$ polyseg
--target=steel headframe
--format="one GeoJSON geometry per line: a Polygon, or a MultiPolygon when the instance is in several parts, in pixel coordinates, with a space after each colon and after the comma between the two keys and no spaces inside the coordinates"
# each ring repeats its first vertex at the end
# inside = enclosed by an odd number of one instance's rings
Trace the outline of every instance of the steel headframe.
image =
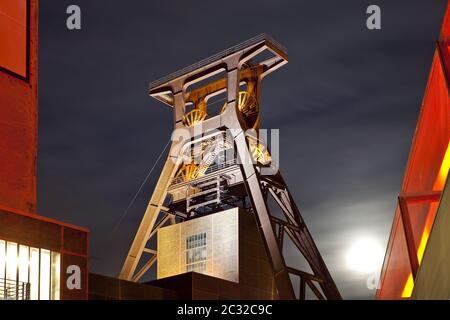
{"type": "MultiPolygon", "coordinates": [[[[268,35],[262,34],[245,42],[221,52],[200,62],[151,83],[149,91],[149,95],[174,108],[174,129],[185,127],[184,119],[187,103],[200,104],[214,94],[226,92],[226,109],[219,115],[209,118],[201,117],[201,132],[213,130],[230,130],[238,158],[242,160],[239,166],[247,194],[272,267],[277,291],[279,299],[297,299],[291,277],[300,277],[299,299],[305,299],[305,290],[307,285],[318,299],[341,299],[341,296],[323,260],[279,171],[274,175],[261,175],[258,165],[242,159],[249,159],[250,152],[245,133],[249,126],[239,109],[239,87],[242,82],[252,83],[259,103],[260,82],[265,76],[288,62],[287,50],[268,35]],[[288,267],[283,256],[283,245],[286,234],[309,265],[312,273],[288,267]],[[225,72],[225,76],[206,86],[187,92],[186,88],[218,73],[225,72]],[[283,213],[285,219],[275,217],[268,208],[268,196],[273,197],[283,213]],[[257,60],[262,56],[268,53],[270,57],[257,60]]],[[[179,216],[164,206],[170,184],[181,164],[180,153],[173,153],[180,141],[174,141],[163,169],[122,268],[119,278],[138,282],[157,260],[157,251],[148,247],[160,227],[180,220],[179,216]]],[[[187,128],[193,138],[198,132],[198,125],[187,128]]],[[[258,127],[259,117],[254,123],[253,128],[258,127]]],[[[180,144],[189,145],[188,140],[180,144]]]]}

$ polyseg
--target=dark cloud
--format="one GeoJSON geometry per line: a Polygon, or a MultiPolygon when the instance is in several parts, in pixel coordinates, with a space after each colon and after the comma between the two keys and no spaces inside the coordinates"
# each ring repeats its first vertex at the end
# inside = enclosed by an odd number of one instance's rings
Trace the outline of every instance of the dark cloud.
{"type": "Polygon", "coordinates": [[[82,31],[68,31],[65,27],[65,8],[74,1],[40,0],[40,88],[38,178],[39,211],[45,215],[87,227],[91,230],[91,271],[116,276],[126,254],[158,175],[154,174],[115,234],[112,230],[148,171],[165,145],[171,131],[171,109],[146,96],[148,82],[199,60],[262,32],[267,32],[289,48],[289,64],[266,79],[263,84],[262,107],[263,127],[279,128],[281,136],[281,168],[315,239],[345,298],[372,298],[374,293],[366,288],[367,276],[355,275],[346,265],[343,257],[350,243],[358,236],[369,235],[386,244],[401,181],[446,1],[377,1],[382,9],[382,31],[368,31],[365,27],[365,9],[371,3],[364,1],[322,1],[320,5],[312,1],[229,1],[212,3],[207,1],[76,1],[82,10],[82,31]]]}

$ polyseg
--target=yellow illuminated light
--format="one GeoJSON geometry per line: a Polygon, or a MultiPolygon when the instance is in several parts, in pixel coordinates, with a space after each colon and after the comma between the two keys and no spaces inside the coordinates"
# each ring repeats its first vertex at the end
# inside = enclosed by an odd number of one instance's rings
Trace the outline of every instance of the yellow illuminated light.
{"type": "MultiPolygon", "coordinates": [[[[430,206],[425,223],[424,229],[421,238],[417,251],[417,257],[420,266],[426,246],[434,220],[437,209],[439,202],[432,202],[430,206]]],[[[450,142],[449,142],[438,173],[437,177],[433,186],[433,191],[442,191],[444,187],[449,171],[450,167],[450,142]]],[[[411,273],[409,273],[408,277],[402,292],[401,297],[404,298],[410,298],[414,287],[414,281],[411,273]]]]}
{"type": "Polygon", "coordinates": [[[18,265],[17,247],[17,243],[11,242],[7,242],[6,259],[6,279],[16,281],[18,265]]]}
{"type": "Polygon", "coordinates": [[[30,283],[30,296],[31,300],[37,300],[39,297],[39,249],[37,248],[30,248],[30,271],[29,269],[30,277],[29,281],[30,283]]]}
{"type": "Polygon", "coordinates": [[[430,203],[430,208],[428,213],[427,216],[424,228],[419,245],[417,252],[417,256],[419,264],[421,263],[425,249],[430,233],[434,220],[436,209],[437,211],[438,203],[436,202],[432,202],[434,203],[430,203]]]}
{"type": "Polygon", "coordinates": [[[181,177],[183,181],[189,181],[198,178],[202,176],[202,174],[199,170],[199,166],[193,162],[191,163],[184,163],[179,170],[175,177],[175,178],[179,178],[181,177]]]}
{"type": "Polygon", "coordinates": [[[249,145],[251,154],[254,160],[264,165],[268,165],[271,161],[271,157],[267,149],[263,143],[262,143],[257,139],[251,136],[248,136],[249,145]]]}
{"type": "Polygon", "coordinates": [[[403,290],[401,296],[401,298],[407,298],[411,297],[414,286],[414,283],[413,278],[411,273],[409,273],[409,275],[403,290]]]}
{"type": "Polygon", "coordinates": [[[436,180],[433,187],[433,191],[442,191],[444,187],[449,171],[450,165],[450,143],[449,141],[443,160],[436,180]]]}
{"type": "MultiPolygon", "coordinates": [[[[238,100],[238,107],[239,111],[240,111],[246,115],[251,115],[258,112],[258,104],[255,95],[247,91],[239,91],[238,100]]],[[[227,101],[222,107],[221,112],[222,113],[224,112],[228,105],[227,101]]]]}
{"type": "Polygon", "coordinates": [[[35,300],[60,300],[60,266],[61,260],[60,253],[48,250],[31,247],[4,240],[0,240],[0,279],[6,277],[7,282],[3,284],[7,290],[0,290],[0,300],[7,297],[6,294],[18,289],[18,284],[28,283],[30,286],[30,299],[35,300]]]}
{"type": "Polygon", "coordinates": [[[186,127],[191,127],[201,122],[207,117],[207,113],[204,110],[196,108],[187,113],[183,118],[183,122],[186,127]]]}
{"type": "Polygon", "coordinates": [[[59,300],[60,298],[60,253],[55,252],[51,252],[51,299],[54,300],[59,300]]]}
{"type": "Polygon", "coordinates": [[[22,282],[27,283],[28,281],[29,260],[29,248],[28,246],[20,245],[19,248],[19,281],[22,282]]]}
{"type": "Polygon", "coordinates": [[[51,268],[50,259],[50,251],[48,250],[41,249],[40,262],[40,271],[39,269],[40,277],[40,284],[39,299],[42,300],[49,300],[50,298],[50,266],[51,268]]]}
{"type": "Polygon", "coordinates": [[[6,242],[2,240],[0,240],[0,277],[1,277],[5,274],[6,266],[6,242]]]}

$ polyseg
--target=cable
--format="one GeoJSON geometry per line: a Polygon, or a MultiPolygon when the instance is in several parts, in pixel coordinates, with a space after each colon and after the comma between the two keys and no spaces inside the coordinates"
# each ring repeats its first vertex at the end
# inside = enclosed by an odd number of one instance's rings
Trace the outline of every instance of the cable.
{"type": "MultiPolygon", "coordinates": [[[[169,139],[169,140],[162,151],[159,155],[156,161],[151,168],[149,172],[141,184],[139,188],[122,215],[118,220],[114,226],[113,231],[114,234],[117,230],[117,229],[125,217],[128,213],[129,210],[132,206],[136,200],[143,187],[147,181],[151,174],[167,148],[171,141],[171,139],[169,139]]],[[[224,99],[219,99],[219,100],[209,104],[210,106],[215,104],[220,103],[226,100],[226,98],[222,98],[224,99]]]]}
{"type": "Polygon", "coordinates": [[[156,161],[153,165],[149,171],[147,175],[141,184],[139,188],[122,215],[115,225],[113,229],[114,234],[117,230],[122,221],[128,213],[129,209],[131,208],[148,179],[158,163],[162,156],[165,151],[169,145],[171,141],[171,139],[169,139],[169,140],[162,151],[159,155],[156,161]]]}

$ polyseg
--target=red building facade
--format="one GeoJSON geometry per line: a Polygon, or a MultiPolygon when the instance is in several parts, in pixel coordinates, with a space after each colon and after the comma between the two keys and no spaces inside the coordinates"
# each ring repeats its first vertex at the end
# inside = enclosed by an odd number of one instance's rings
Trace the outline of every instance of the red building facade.
{"type": "Polygon", "coordinates": [[[88,230],[46,218],[36,213],[36,166],[37,144],[38,89],[38,0],[1,0],[0,5],[0,192],[0,299],[39,299],[43,300],[76,299],[87,299],[88,230]]]}
{"type": "Polygon", "coordinates": [[[449,90],[450,68],[450,7],[448,5],[440,34],[436,47],[426,89],[421,108],[400,193],[380,280],[380,285],[376,295],[377,299],[398,299],[411,297],[414,289],[414,281],[421,264],[436,214],[446,182],[450,165],[450,105],[449,90]]]}
{"type": "Polygon", "coordinates": [[[0,204],[7,207],[14,208],[28,212],[36,212],[36,163],[37,141],[37,61],[38,49],[37,45],[38,25],[37,16],[38,12],[37,1],[31,0],[5,0],[0,3],[0,60],[0,159],[0,204]]]}

